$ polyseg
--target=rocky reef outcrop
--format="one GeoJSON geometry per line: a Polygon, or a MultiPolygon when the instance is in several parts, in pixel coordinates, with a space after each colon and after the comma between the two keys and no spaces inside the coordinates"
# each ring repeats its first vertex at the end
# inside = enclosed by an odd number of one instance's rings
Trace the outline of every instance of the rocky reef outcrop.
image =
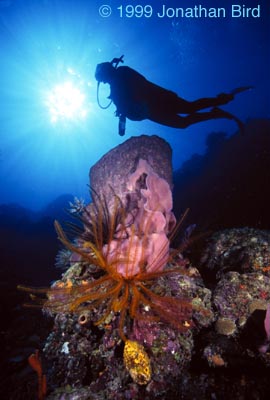
{"type": "Polygon", "coordinates": [[[45,345],[44,352],[51,366],[48,378],[51,386],[58,385],[63,387],[58,395],[57,391],[48,398],[75,398],[73,393],[67,394],[67,387],[77,388],[78,393],[88,385],[92,399],[104,398],[127,399],[153,399],[161,395],[166,396],[173,392],[181,375],[189,366],[194,348],[194,335],[211,323],[214,318],[211,303],[211,291],[205,287],[198,271],[179,252],[170,248],[171,237],[177,233],[176,222],[172,209],[172,184],[171,149],[165,141],[157,137],[132,138],[107,154],[91,169],[90,174],[93,202],[80,211],[84,229],[74,243],[69,243],[58,226],[59,237],[70,251],[70,266],[49,292],[44,308],[55,316],[54,328],[45,345]]]}
{"type": "Polygon", "coordinates": [[[75,239],[70,241],[61,227],[57,225],[58,236],[67,249],[61,250],[56,264],[66,269],[62,276],[47,292],[44,309],[54,320],[53,328],[44,345],[43,357],[48,384],[48,399],[90,399],[97,400],[111,398],[122,400],[129,399],[179,399],[194,400],[225,397],[260,399],[269,398],[270,338],[270,237],[269,231],[246,227],[225,229],[205,235],[197,234],[189,226],[181,235],[173,213],[170,148],[168,144],[157,137],[144,137],[132,139],[107,154],[91,169],[93,196],[93,203],[72,208],[80,222],[75,239]],[[180,250],[171,248],[174,235],[180,237],[180,250]],[[125,148],[125,161],[116,163],[125,148]]]}

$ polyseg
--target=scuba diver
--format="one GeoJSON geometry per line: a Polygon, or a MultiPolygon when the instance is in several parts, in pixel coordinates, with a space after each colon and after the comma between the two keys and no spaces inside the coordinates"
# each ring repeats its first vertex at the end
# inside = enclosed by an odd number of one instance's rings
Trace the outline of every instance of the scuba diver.
{"type": "Polygon", "coordinates": [[[95,77],[98,83],[97,90],[97,100],[100,107],[104,109],[108,108],[113,101],[116,107],[115,115],[119,118],[119,135],[123,136],[125,132],[126,118],[135,121],[140,121],[146,119],[153,121],[160,124],[175,128],[185,128],[193,124],[213,119],[225,118],[236,121],[241,132],[243,132],[243,123],[236,117],[230,113],[223,110],[217,107],[226,104],[234,99],[234,95],[243,91],[251,89],[251,87],[241,87],[234,90],[229,93],[224,93],[212,98],[203,98],[193,101],[188,101],[180,97],[175,93],[169,90],[163,88],[149,81],[142,75],[130,67],[118,65],[123,62],[123,55],[119,58],[115,58],[110,62],[105,62],[97,65],[95,73],[95,77]],[[110,84],[109,104],[104,107],[100,104],[99,97],[99,86],[101,82],[110,84]],[[201,112],[197,112],[211,107],[210,111],[201,112]]]}

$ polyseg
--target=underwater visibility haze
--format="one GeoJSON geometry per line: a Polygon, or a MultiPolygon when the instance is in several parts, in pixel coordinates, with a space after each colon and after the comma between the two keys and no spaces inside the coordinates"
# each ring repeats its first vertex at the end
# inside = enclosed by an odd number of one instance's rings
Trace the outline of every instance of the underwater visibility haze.
{"type": "Polygon", "coordinates": [[[106,399],[127,400],[222,399],[226,398],[263,400],[270,397],[269,375],[270,361],[270,216],[269,210],[270,154],[270,3],[264,0],[257,4],[250,0],[238,5],[230,1],[205,0],[199,3],[194,0],[109,1],[93,0],[0,0],[0,311],[2,350],[0,361],[0,398],[12,400],[95,400],[106,399]]]}
{"type": "MultiPolygon", "coordinates": [[[[97,105],[95,71],[97,64],[111,60],[124,54],[124,65],[131,67],[156,84],[173,91],[185,99],[191,101],[204,97],[214,97],[242,86],[253,86],[254,90],[240,94],[223,109],[232,113],[244,122],[250,118],[269,118],[269,27],[268,23],[269,7],[265,0],[261,2],[261,18],[158,18],[156,14],[150,18],[120,17],[120,11],[112,4],[113,11],[111,16],[106,18],[99,15],[100,2],[79,0],[25,1],[0,1],[1,102],[0,119],[1,127],[0,160],[1,188],[0,203],[16,203],[34,210],[39,210],[63,193],[70,193],[75,196],[88,196],[88,170],[104,153],[127,138],[145,133],[149,135],[156,134],[167,139],[173,148],[173,165],[175,170],[194,153],[202,154],[205,150],[206,137],[212,131],[223,131],[232,135],[238,129],[233,121],[217,120],[194,125],[184,130],[168,128],[148,121],[136,122],[128,121],[125,138],[119,138],[114,105],[103,111],[97,105]]],[[[109,85],[100,85],[100,103],[108,105],[109,85]]],[[[181,8],[194,6],[197,2],[181,1],[181,8]]],[[[160,11],[163,2],[155,1],[153,7],[156,12],[160,11]]],[[[216,7],[215,1],[204,1],[204,7],[216,7]]],[[[168,7],[180,6],[177,1],[169,1],[168,7]]],[[[246,1],[247,8],[253,1],[246,1]]]]}

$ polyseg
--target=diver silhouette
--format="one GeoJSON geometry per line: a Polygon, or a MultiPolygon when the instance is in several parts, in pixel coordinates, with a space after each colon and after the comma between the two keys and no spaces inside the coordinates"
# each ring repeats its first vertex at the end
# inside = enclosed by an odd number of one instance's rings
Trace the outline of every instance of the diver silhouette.
{"type": "Polygon", "coordinates": [[[112,102],[115,104],[116,108],[115,116],[119,117],[119,133],[122,137],[125,133],[126,118],[135,121],[140,121],[146,119],[153,121],[160,124],[175,128],[186,128],[193,124],[213,119],[225,118],[236,121],[241,132],[243,132],[243,124],[236,116],[217,107],[226,104],[234,99],[234,95],[243,91],[251,89],[251,87],[241,87],[234,90],[229,93],[224,93],[212,98],[203,98],[193,101],[188,101],[180,97],[172,91],[163,88],[149,81],[142,75],[130,67],[117,65],[123,62],[123,55],[119,58],[115,58],[110,62],[105,62],[97,65],[95,75],[98,84],[97,93],[98,104],[104,109],[109,107],[112,102]],[[110,102],[106,107],[102,107],[99,100],[99,86],[101,82],[110,84],[110,94],[108,98],[110,102]],[[198,111],[203,110],[208,108],[212,108],[208,111],[199,113],[198,111]]]}

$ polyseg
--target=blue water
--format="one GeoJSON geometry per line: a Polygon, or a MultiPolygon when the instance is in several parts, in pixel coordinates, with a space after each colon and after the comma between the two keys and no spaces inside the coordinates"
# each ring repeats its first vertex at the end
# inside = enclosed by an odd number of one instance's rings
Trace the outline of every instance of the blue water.
{"type": "MultiPolygon", "coordinates": [[[[75,196],[88,198],[88,170],[103,154],[132,136],[143,134],[156,134],[166,139],[173,148],[173,165],[176,170],[195,153],[203,154],[208,134],[214,131],[223,131],[229,134],[236,133],[237,127],[233,121],[219,120],[200,123],[184,130],[169,128],[147,121],[137,122],[127,121],[127,128],[125,137],[119,137],[113,104],[108,110],[99,109],[96,99],[96,82],[94,76],[96,64],[125,55],[125,64],[142,73],[147,79],[175,92],[190,101],[200,97],[213,96],[240,86],[254,85],[254,90],[240,94],[229,104],[223,107],[244,121],[253,118],[270,118],[269,82],[270,58],[269,6],[266,0],[260,0],[261,18],[202,18],[159,18],[153,15],[149,18],[119,16],[121,1],[109,0],[104,2],[112,7],[112,16],[105,18],[100,16],[99,9],[104,0],[0,0],[0,199],[0,203],[15,203],[37,211],[62,194],[70,193],[75,196]],[[73,121],[63,119],[53,122],[47,105],[48,92],[56,86],[68,81],[85,94],[86,118],[73,121]]],[[[123,1],[122,5],[133,4],[152,5],[155,11],[160,9],[162,4],[172,7],[191,7],[200,3],[193,0],[175,0],[123,1]]],[[[206,7],[226,7],[229,11],[231,1],[204,0],[200,4],[206,7]]],[[[100,94],[103,104],[107,103],[108,88],[103,86],[100,94]]],[[[246,7],[255,5],[253,0],[245,0],[246,7]]]]}

